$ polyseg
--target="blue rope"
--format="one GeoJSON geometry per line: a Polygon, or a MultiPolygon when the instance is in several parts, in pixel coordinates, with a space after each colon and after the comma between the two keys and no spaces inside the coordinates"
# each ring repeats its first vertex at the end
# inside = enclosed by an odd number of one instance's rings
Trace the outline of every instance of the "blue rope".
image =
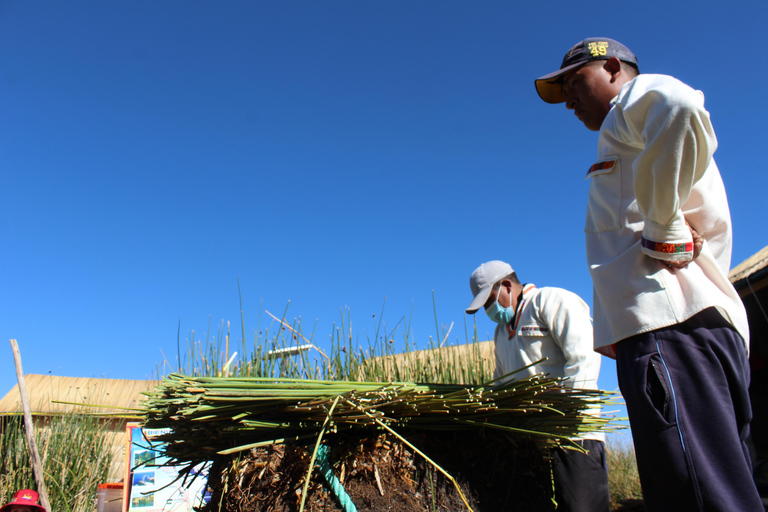
{"type": "Polygon", "coordinates": [[[330,448],[326,445],[319,445],[316,458],[316,465],[327,482],[332,491],[338,500],[344,512],[357,512],[357,510],[343,486],[332,470],[329,463],[329,458],[330,448]]]}

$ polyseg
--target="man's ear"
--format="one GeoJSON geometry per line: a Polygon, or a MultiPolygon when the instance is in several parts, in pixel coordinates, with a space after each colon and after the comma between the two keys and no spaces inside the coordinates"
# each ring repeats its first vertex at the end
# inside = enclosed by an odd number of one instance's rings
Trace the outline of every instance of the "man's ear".
{"type": "Polygon", "coordinates": [[[611,82],[615,82],[621,73],[621,63],[619,59],[615,57],[611,57],[604,62],[603,69],[606,70],[611,76],[611,82]]]}

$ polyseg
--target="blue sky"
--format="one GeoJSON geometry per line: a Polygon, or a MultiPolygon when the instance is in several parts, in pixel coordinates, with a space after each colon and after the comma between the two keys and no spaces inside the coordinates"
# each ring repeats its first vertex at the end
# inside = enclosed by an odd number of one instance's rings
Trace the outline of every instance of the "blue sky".
{"type": "MultiPolygon", "coordinates": [[[[765,194],[768,187],[762,150],[768,135],[763,85],[767,83],[765,25],[768,1],[600,3],[463,1],[70,1],[4,0],[0,5],[0,239],[0,340],[18,339],[26,373],[141,379],[152,375],[164,356],[174,363],[179,322],[183,340],[194,330],[198,339],[228,320],[237,338],[240,332],[239,279],[248,338],[270,324],[265,312],[299,318],[322,347],[348,307],[354,335],[364,344],[381,315],[390,328],[404,316],[411,317],[411,339],[422,346],[453,323],[449,344],[465,340],[463,310],[469,302],[468,276],[481,262],[499,258],[511,263],[523,281],[571,289],[592,304],[591,285],[584,258],[585,172],[594,159],[597,138],[563,107],[544,104],[536,95],[532,80],[557,68],[568,47],[588,36],[608,36],[624,42],[637,54],[643,73],[670,73],[703,92],[721,145],[715,155],[729,194],[734,226],[733,266],[767,245],[765,194]]],[[[11,351],[8,344],[0,365],[0,390],[4,393],[16,383],[11,351]]],[[[600,387],[616,390],[615,367],[605,358],[600,387]]],[[[478,314],[477,325],[483,339],[494,329],[489,318],[478,314]]]]}

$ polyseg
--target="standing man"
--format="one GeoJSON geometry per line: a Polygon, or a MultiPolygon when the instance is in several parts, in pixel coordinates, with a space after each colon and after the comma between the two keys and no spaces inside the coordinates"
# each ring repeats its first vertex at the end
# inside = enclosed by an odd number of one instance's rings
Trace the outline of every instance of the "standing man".
{"type": "MultiPolygon", "coordinates": [[[[563,289],[550,287],[538,288],[531,284],[521,284],[511,266],[501,261],[490,261],[477,268],[470,277],[470,287],[474,298],[465,312],[473,314],[482,307],[491,319],[498,324],[494,334],[496,364],[493,378],[498,378],[544,359],[537,364],[524,370],[526,376],[543,373],[563,379],[563,386],[571,388],[596,389],[600,366],[600,355],[593,351],[592,327],[588,307],[576,294],[563,289]]],[[[570,449],[556,448],[553,454],[553,473],[558,510],[569,512],[608,512],[610,499],[603,433],[594,433],[574,441],[589,452],[585,453],[570,449]]]]}
{"type": "Polygon", "coordinates": [[[596,350],[616,358],[619,384],[627,406],[646,507],[654,511],[764,511],[752,477],[750,458],[746,447],[751,411],[748,393],[749,368],[747,359],[748,327],[744,306],[727,278],[731,254],[731,222],[725,190],[713,156],[717,143],[702,93],[667,75],[639,75],[637,57],[621,43],[607,38],[590,38],[576,44],[566,54],[559,70],[535,80],[536,89],[545,103],[564,103],[589,130],[598,132],[597,160],[584,166],[590,184],[585,231],[587,258],[594,286],[594,340],[596,350]]]}

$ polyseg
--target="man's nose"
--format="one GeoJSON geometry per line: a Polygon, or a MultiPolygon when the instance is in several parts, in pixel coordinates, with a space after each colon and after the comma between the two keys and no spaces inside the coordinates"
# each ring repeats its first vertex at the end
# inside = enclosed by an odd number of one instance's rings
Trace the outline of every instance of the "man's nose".
{"type": "Polygon", "coordinates": [[[566,108],[570,110],[574,110],[576,105],[576,98],[571,95],[566,96],[566,100],[565,104],[566,108]]]}

